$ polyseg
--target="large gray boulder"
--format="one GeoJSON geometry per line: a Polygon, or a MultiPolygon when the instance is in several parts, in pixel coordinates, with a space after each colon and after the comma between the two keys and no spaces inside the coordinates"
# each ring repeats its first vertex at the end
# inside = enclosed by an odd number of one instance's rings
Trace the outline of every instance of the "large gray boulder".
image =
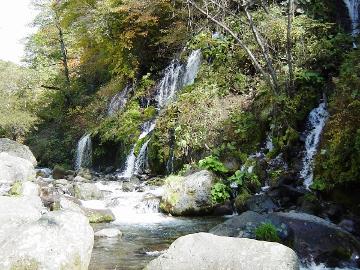
{"type": "MultiPolygon", "coordinates": [[[[297,253],[301,259],[308,260],[313,260],[326,263],[332,266],[339,266],[357,257],[353,254],[360,254],[360,244],[358,240],[349,233],[328,221],[309,214],[292,212],[286,213],[282,212],[266,214],[262,215],[254,212],[249,211],[229,219],[210,230],[211,233],[221,236],[240,237],[255,238],[255,229],[263,223],[271,223],[277,227],[279,235],[283,242],[290,245],[297,253]]],[[[357,263],[355,259],[354,263],[357,263]]]]}
{"type": "Polygon", "coordinates": [[[215,175],[208,171],[204,170],[185,177],[177,176],[171,176],[166,179],[164,187],[164,194],[161,201],[160,207],[164,212],[179,216],[184,215],[200,215],[209,214],[214,210],[214,206],[211,201],[211,189],[216,180],[215,175]]]}
{"type": "Polygon", "coordinates": [[[86,200],[100,200],[104,198],[104,197],[101,190],[94,184],[92,183],[77,183],[75,184],[74,185],[74,194],[77,199],[86,200]]]}
{"type": "Polygon", "coordinates": [[[41,217],[41,214],[44,209],[40,197],[14,197],[0,196],[0,243],[4,237],[9,237],[7,232],[13,228],[36,221],[41,217]]]}
{"type": "Polygon", "coordinates": [[[35,179],[36,175],[33,164],[28,160],[23,158],[17,157],[6,152],[0,152],[0,184],[8,183],[21,182],[35,179]]]}
{"type": "Polygon", "coordinates": [[[4,270],[17,269],[58,270],[64,269],[81,270],[87,270],[90,261],[94,238],[93,230],[89,224],[88,220],[81,214],[70,211],[58,211],[51,212],[41,217],[39,220],[14,228],[13,231],[0,241],[0,269],[4,270]]]}
{"type": "Polygon", "coordinates": [[[26,146],[19,143],[6,138],[0,138],[0,153],[5,152],[13,156],[17,157],[22,158],[30,162],[34,166],[38,165],[36,159],[30,149],[26,146]]]}
{"type": "Polygon", "coordinates": [[[198,233],[181,237],[175,241],[165,253],[156,259],[150,262],[145,269],[148,270],[244,270],[299,270],[298,258],[294,251],[283,245],[276,243],[264,242],[243,238],[244,239],[217,236],[205,233],[198,233]]]}

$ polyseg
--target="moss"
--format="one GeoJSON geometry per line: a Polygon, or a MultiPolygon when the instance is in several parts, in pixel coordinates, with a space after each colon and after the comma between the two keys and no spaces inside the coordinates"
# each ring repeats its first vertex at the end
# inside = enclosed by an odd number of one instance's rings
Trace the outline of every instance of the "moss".
{"type": "Polygon", "coordinates": [[[88,216],[89,222],[92,223],[109,223],[113,221],[114,221],[114,216],[109,214],[104,214],[96,212],[89,214],[88,216]]]}
{"type": "Polygon", "coordinates": [[[277,229],[272,223],[263,223],[255,229],[255,235],[257,240],[259,240],[271,242],[281,242],[281,240],[278,234],[277,229]]]}
{"type": "Polygon", "coordinates": [[[248,192],[247,190],[242,190],[242,191],[235,199],[235,207],[238,212],[243,212],[247,210],[246,206],[246,202],[251,198],[251,196],[248,192]]]}
{"type": "Polygon", "coordinates": [[[39,262],[34,259],[23,259],[23,260],[15,262],[15,263],[11,265],[10,270],[36,270],[40,269],[40,265],[39,262]]]}
{"type": "Polygon", "coordinates": [[[13,196],[20,196],[22,193],[22,184],[23,186],[22,182],[15,182],[12,186],[9,192],[10,195],[13,196]]]}

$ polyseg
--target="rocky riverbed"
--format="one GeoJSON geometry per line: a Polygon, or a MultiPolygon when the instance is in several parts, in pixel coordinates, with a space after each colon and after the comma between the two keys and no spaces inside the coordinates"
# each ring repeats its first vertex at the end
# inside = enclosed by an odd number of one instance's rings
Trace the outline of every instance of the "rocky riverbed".
{"type": "Polygon", "coordinates": [[[211,203],[211,186],[217,179],[212,173],[205,170],[191,173],[185,176],[175,178],[142,180],[136,177],[120,181],[112,174],[101,174],[82,169],[76,172],[60,169],[35,169],[36,161],[29,149],[23,145],[0,138],[0,165],[1,169],[0,186],[0,269],[9,269],[160,269],[263,269],[264,264],[269,269],[299,269],[300,264],[309,265],[310,269],[325,269],[324,263],[330,267],[347,267],[355,270],[359,262],[360,245],[357,238],[348,231],[324,219],[305,213],[281,210],[276,201],[266,193],[255,196],[246,203],[246,207],[249,211],[234,216],[232,203],[216,204],[211,203]],[[280,238],[278,243],[258,241],[256,229],[267,223],[274,225],[280,238]]]}

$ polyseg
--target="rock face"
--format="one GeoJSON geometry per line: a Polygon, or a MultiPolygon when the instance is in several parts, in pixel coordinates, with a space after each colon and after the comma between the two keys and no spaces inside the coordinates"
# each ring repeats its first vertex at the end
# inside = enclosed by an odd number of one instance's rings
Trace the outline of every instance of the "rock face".
{"type": "MultiPolygon", "coordinates": [[[[325,220],[315,216],[303,213],[297,213],[293,212],[289,213],[274,213],[263,215],[248,211],[239,216],[236,216],[217,226],[210,230],[210,233],[222,236],[240,237],[255,238],[255,228],[266,222],[270,222],[276,226],[280,237],[284,243],[289,243],[301,258],[307,260],[313,259],[317,262],[323,262],[332,267],[339,266],[350,260],[352,255],[360,254],[360,243],[349,233],[337,226],[325,220]]],[[[355,264],[359,262],[354,261],[355,264]]]]}
{"type": "Polygon", "coordinates": [[[27,160],[34,166],[38,165],[36,159],[33,154],[27,146],[21,144],[6,138],[0,138],[0,152],[5,152],[13,156],[21,158],[27,160]]]}
{"type": "Polygon", "coordinates": [[[33,164],[29,161],[25,159],[11,155],[6,152],[0,152],[0,184],[8,183],[21,182],[30,180],[34,180],[36,175],[33,164]]]}
{"type": "Polygon", "coordinates": [[[9,235],[0,242],[0,269],[6,270],[15,269],[28,269],[55,270],[66,269],[87,270],[90,261],[94,238],[93,231],[85,217],[79,213],[68,211],[51,212],[43,216],[37,221],[23,225],[14,229],[13,233],[9,235]]]}
{"type": "Polygon", "coordinates": [[[196,215],[209,214],[215,209],[211,201],[211,189],[217,178],[209,171],[204,170],[185,177],[170,177],[167,179],[164,187],[165,191],[161,201],[161,209],[165,212],[174,215],[196,215]]]}
{"type": "Polygon", "coordinates": [[[263,242],[244,238],[242,239],[217,236],[205,233],[198,233],[181,237],[175,241],[165,253],[158,258],[150,262],[146,270],[236,270],[258,270],[262,269],[273,270],[299,270],[299,265],[297,257],[294,251],[287,247],[277,243],[263,242]]]}

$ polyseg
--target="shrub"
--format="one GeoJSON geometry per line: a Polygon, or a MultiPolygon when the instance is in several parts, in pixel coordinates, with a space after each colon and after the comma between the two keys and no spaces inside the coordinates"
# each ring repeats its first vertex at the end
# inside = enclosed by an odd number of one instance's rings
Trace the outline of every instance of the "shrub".
{"type": "Polygon", "coordinates": [[[235,182],[239,187],[243,187],[247,189],[254,190],[258,189],[261,185],[261,184],[258,177],[255,173],[251,173],[244,171],[243,171],[237,170],[234,175],[228,178],[228,181],[232,183],[235,182]]]}
{"type": "Polygon", "coordinates": [[[230,199],[230,192],[229,187],[224,184],[220,182],[218,182],[213,186],[211,190],[211,194],[212,202],[215,203],[222,203],[230,199]]]}
{"type": "Polygon", "coordinates": [[[268,222],[269,223],[264,223],[259,226],[255,229],[255,235],[257,240],[259,240],[271,242],[281,242],[281,240],[278,235],[277,229],[272,223],[268,222]]]}
{"type": "Polygon", "coordinates": [[[228,173],[228,169],[225,166],[217,157],[213,156],[209,156],[199,161],[199,167],[203,169],[206,169],[218,174],[224,174],[228,173]]]}

